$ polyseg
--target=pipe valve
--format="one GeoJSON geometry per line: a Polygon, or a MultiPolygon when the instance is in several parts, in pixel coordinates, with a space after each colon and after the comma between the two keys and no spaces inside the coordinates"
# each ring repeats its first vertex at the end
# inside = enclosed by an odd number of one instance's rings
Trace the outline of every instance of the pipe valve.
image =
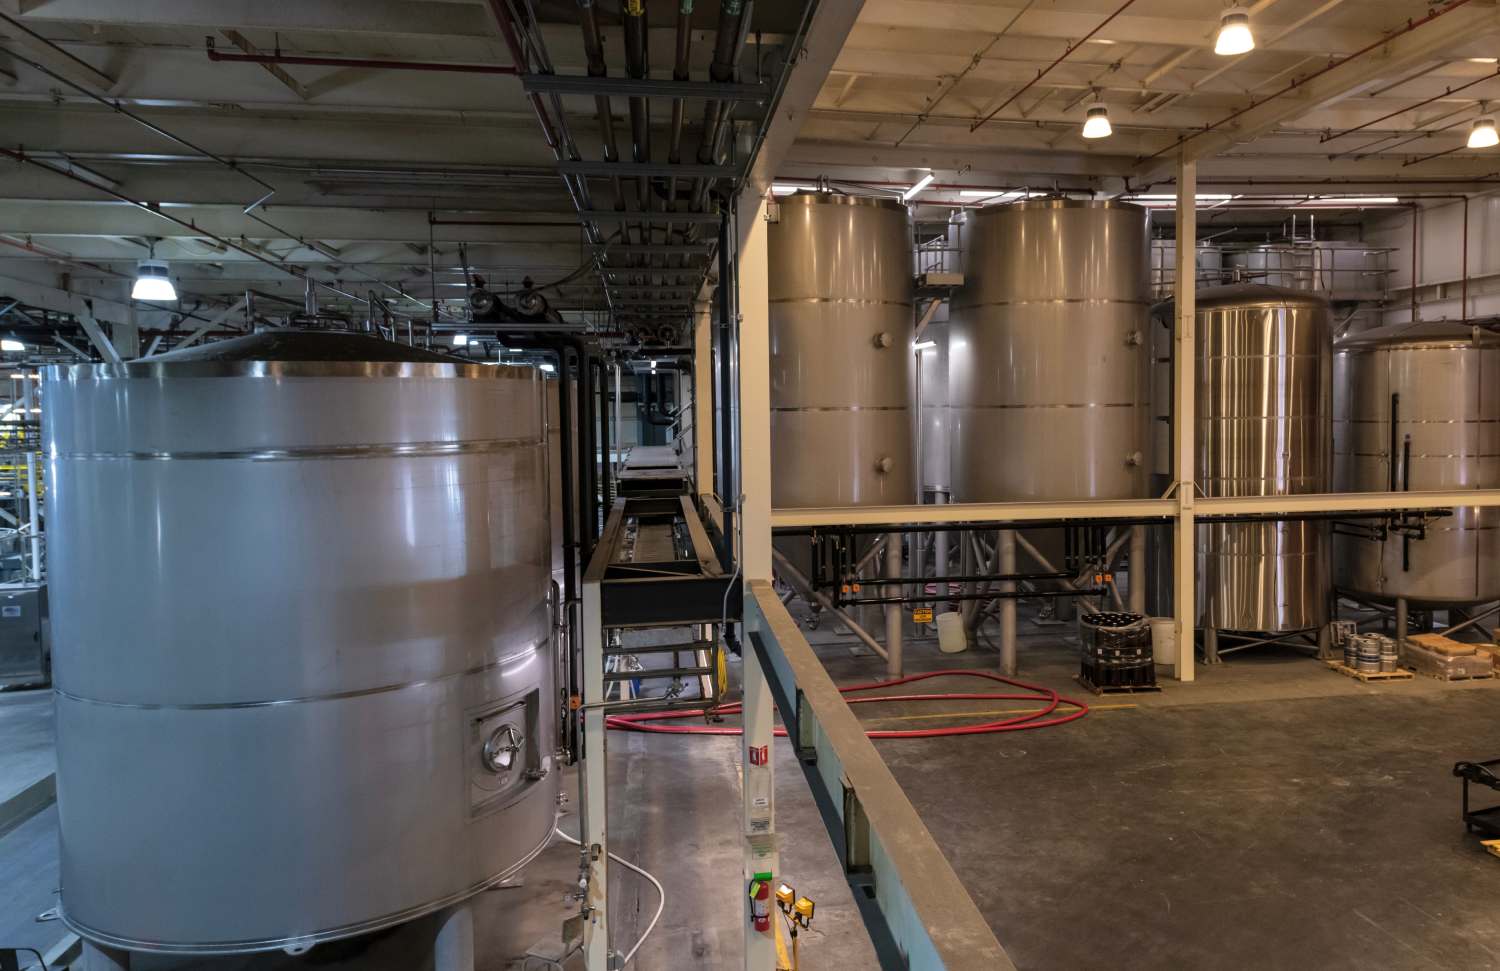
{"type": "Polygon", "coordinates": [[[889,348],[894,342],[892,335],[888,332],[881,332],[874,337],[873,342],[875,347],[880,348],[889,348]]]}
{"type": "Polygon", "coordinates": [[[887,456],[877,460],[874,467],[876,472],[883,475],[891,472],[894,467],[894,462],[891,457],[887,456]]]}

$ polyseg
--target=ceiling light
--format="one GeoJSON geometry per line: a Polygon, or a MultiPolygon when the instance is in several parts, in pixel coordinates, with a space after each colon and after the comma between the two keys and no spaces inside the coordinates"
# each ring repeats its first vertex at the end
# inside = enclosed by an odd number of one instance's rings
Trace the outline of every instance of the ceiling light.
{"type": "Polygon", "coordinates": [[[1109,120],[1106,106],[1100,102],[1088,106],[1085,122],[1082,129],[1082,137],[1086,139],[1095,139],[1107,137],[1112,134],[1112,128],[1109,120]]]}
{"type": "Polygon", "coordinates": [[[936,341],[932,340],[924,340],[913,343],[913,349],[919,351],[936,347],[936,341]]]}
{"type": "Polygon", "coordinates": [[[458,333],[453,336],[452,341],[453,346],[460,347],[466,346],[470,343],[470,339],[468,335],[463,333],[458,333]]]}
{"type": "Polygon", "coordinates": [[[538,366],[542,372],[551,373],[555,371],[555,365],[548,363],[544,363],[538,366]]]}
{"type": "Polygon", "coordinates": [[[1485,64],[1497,64],[1497,58],[1491,57],[1472,57],[1467,59],[1470,63],[1485,64]]]}
{"type": "Polygon", "coordinates": [[[1254,49],[1255,43],[1250,27],[1248,11],[1239,7],[1230,7],[1222,13],[1220,27],[1215,41],[1214,52],[1219,55],[1230,56],[1244,54],[1254,49]]]}
{"type": "Polygon", "coordinates": [[[1495,118],[1491,116],[1486,116],[1478,119],[1473,123],[1467,142],[1467,147],[1474,149],[1493,147],[1500,143],[1500,135],[1497,131],[1495,118]]]}
{"type": "Polygon", "coordinates": [[[132,288],[131,298],[135,300],[157,302],[169,302],[177,300],[177,293],[169,275],[168,262],[152,259],[139,261],[136,279],[132,288]]]}
{"type": "Polygon", "coordinates": [[[777,196],[783,196],[793,194],[800,191],[811,190],[813,186],[788,183],[773,183],[772,188],[772,193],[777,196]]]}
{"type": "Polygon", "coordinates": [[[7,352],[25,352],[26,346],[22,341],[12,338],[0,339],[0,351],[7,352]]]}
{"type": "Polygon", "coordinates": [[[935,173],[929,172],[902,194],[902,202],[908,201],[922,191],[935,180],[935,173]]]}
{"type": "Polygon", "coordinates": [[[1339,197],[1329,196],[1309,199],[1300,205],[1309,206],[1353,207],[1373,205],[1395,205],[1400,201],[1397,197],[1389,196],[1339,197]]]}

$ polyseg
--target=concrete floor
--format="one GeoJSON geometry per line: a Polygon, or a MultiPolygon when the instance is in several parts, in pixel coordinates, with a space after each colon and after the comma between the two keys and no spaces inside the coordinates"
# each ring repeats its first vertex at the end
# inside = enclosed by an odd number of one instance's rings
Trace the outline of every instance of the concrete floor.
{"type": "MultiPolygon", "coordinates": [[[[1022,677],[1095,705],[1087,718],[1056,729],[953,739],[884,741],[876,743],[1014,961],[1023,968],[1295,967],[1500,968],[1500,864],[1462,831],[1453,761],[1500,756],[1500,682],[1362,684],[1329,671],[1303,653],[1276,648],[1246,653],[1161,693],[1092,698],[1072,681],[1077,659],[1067,627],[1037,628],[1023,620],[1022,677]]],[[[611,735],[612,848],[658,874],[670,895],[667,916],[636,962],[640,969],[737,968],[740,939],[737,739],[611,735]]],[[[777,744],[778,816],[786,878],[819,901],[818,918],[802,949],[802,968],[873,968],[873,957],[800,774],[784,741],[777,744]]],[[[523,887],[484,894],[478,917],[482,971],[520,971],[525,950],[557,935],[578,865],[575,849],[557,844],[526,871],[523,887]]],[[[422,971],[430,928],[418,925],[349,946],[320,948],[307,957],[205,962],[140,962],[146,968],[267,971],[306,967],[422,971]]],[[[989,718],[1027,702],[860,705],[856,710],[873,728],[926,727],[989,718]]],[[[837,679],[852,682],[880,677],[884,665],[847,637],[822,629],[809,635],[837,679]]],[[[617,943],[633,941],[654,908],[654,891],[617,867],[612,895],[617,943]]],[[[909,641],[908,670],[993,666],[992,651],[940,656],[930,642],[909,641]]],[[[927,691],[976,689],[957,681],[926,684],[927,691]]],[[[21,830],[0,841],[0,864],[8,847],[21,830]]],[[[46,815],[34,827],[51,839],[46,815]]]]}

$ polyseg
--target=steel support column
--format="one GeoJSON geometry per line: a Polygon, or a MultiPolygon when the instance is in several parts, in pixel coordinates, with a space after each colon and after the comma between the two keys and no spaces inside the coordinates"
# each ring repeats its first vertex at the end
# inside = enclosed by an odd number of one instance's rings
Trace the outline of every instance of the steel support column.
{"type": "Polygon", "coordinates": [[[606,750],[604,652],[600,584],[596,580],[583,583],[580,628],[583,674],[583,747],[580,770],[580,843],[587,870],[583,948],[585,971],[611,971],[608,910],[608,862],[606,776],[606,750]]]}
{"type": "Polygon", "coordinates": [[[1129,570],[1129,608],[1132,612],[1144,615],[1147,610],[1147,531],[1147,527],[1140,525],[1130,526],[1130,535],[1128,556],[1129,570]]]}
{"type": "MultiPolygon", "coordinates": [[[[903,673],[903,610],[900,603],[885,605],[885,623],[888,678],[900,678],[903,673]]],[[[901,579],[903,568],[903,537],[901,533],[892,533],[887,536],[884,546],[884,576],[888,579],[901,579]]],[[[913,534],[915,540],[918,534],[913,534]]]]}
{"type": "MultiPolygon", "coordinates": [[[[741,195],[738,220],[742,231],[737,263],[739,327],[738,357],[741,508],[739,556],[743,577],[769,584],[772,574],[770,424],[769,273],[764,198],[741,195]]],[[[742,795],[745,887],[756,873],[775,873],[778,867],[773,792],[773,736],[772,699],[760,661],[748,646],[743,651],[744,702],[742,760],[742,795]]],[[[778,967],[774,933],[755,932],[748,920],[749,897],[746,893],[744,968],[748,971],[774,971],[778,967]]]]}
{"type": "Polygon", "coordinates": [[[1173,474],[1177,512],[1174,533],[1173,584],[1177,647],[1174,673],[1181,682],[1194,680],[1194,651],[1196,616],[1196,537],[1194,509],[1197,488],[1195,480],[1196,382],[1195,300],[1196,294],[1196,198],[1197,164],[1184,155],[1178,159],[1177,174],[1175,309],[1173,372],[1173,474]]]}
{"type": "MultiPolygon", "coordinates": [[[[999,601],[999,671],[1002,676],[1014,677],[1018,669],[1017,631],[1017,600],[1012,596],[1005,596],[1016,591],[1016,581],[1008,580],[997,583],[997,591],[1002,595],[999,601]]],[[[1017,574],[1016,553],[1016,532],[1009,529],[997,531],[996,574],[1005,576],[1017,574]]]]}
{"type": "MultiPolygon", "coordinates": [[[[705,308],[695,311],[693,327],[692,414],[692,443],[694,451],[694,478],[696,491],[700,495],[712,492],[714,473],[714,427],[712,337],[712,314],[705,308]]],[[[710,514],[717,512],[710,503],[703,503],[710,514]]]]}

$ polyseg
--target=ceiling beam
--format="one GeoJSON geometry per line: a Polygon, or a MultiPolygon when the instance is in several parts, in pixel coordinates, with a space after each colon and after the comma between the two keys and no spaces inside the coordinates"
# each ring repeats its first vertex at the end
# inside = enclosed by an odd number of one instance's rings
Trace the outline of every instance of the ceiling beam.
{"type": "Polygon", "coordinates": [[[1189,134],[1141,162],[1135,177],[1143,183],[1157,182],[1173,172],[1178,154],[1192,160],[1208,158],[1234,145],[1260,137],[1288,120],[1297,118],[1376,82],[1393,76],[1457,44],[1488,36],[1500,29],[1500,19],[1493,0],[1469,0],[1463,7],[1439,11],[1411,24],[1386,41],[1352,55],[1300,83],[1289,84],[1287,88],[1229,116],[1200,133],[1189,134]]]}
{"type": "Polygon", "coordinates": [[[14,53],[31,60],[62,77],[100,94],[111,92],[116,83],[114,78],[54,44],[19,19],[0,10],[0,42],[14,53]]]}

